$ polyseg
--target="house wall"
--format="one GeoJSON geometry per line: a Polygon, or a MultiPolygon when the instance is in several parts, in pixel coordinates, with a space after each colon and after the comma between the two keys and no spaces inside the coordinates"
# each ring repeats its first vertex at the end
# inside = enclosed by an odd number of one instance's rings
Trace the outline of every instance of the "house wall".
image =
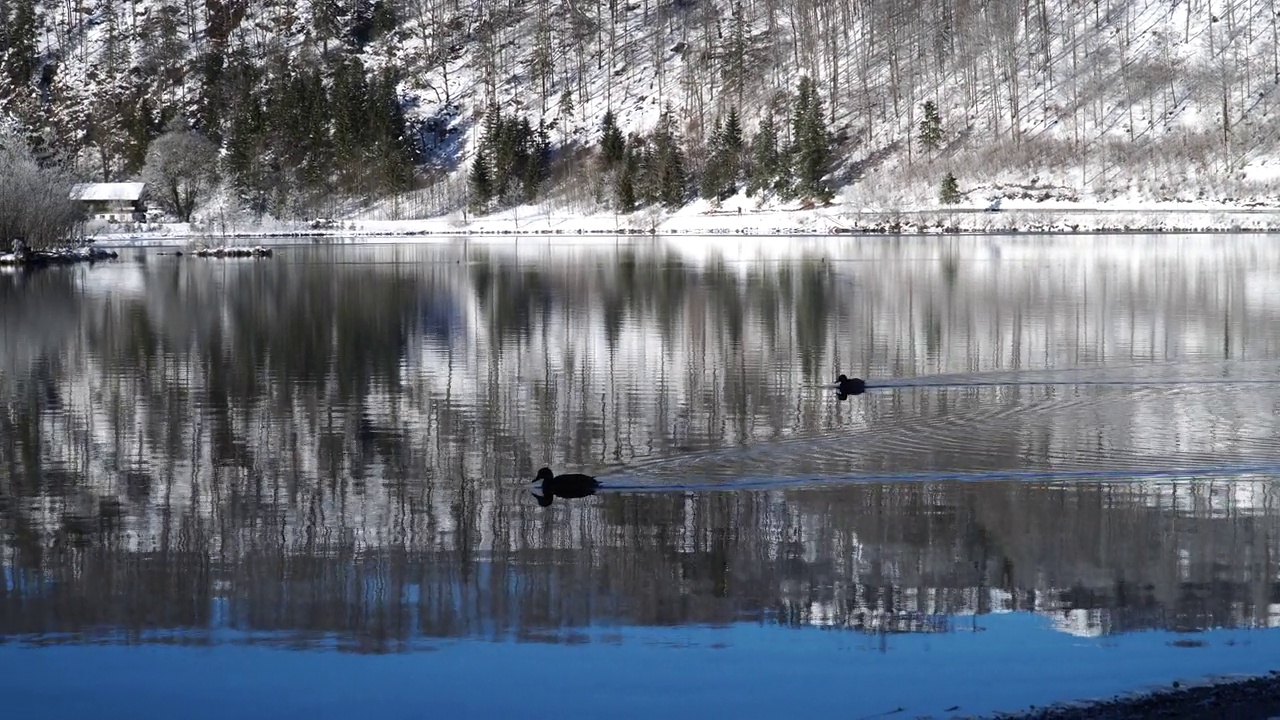
{"type": "Polygon", "coordinates": [[[109,222],[131,222],[140,221],[145,218],[145,206],[142,202],[120,201],[83,201],[87,214],[91,219],[105,220],[109,222]]]}

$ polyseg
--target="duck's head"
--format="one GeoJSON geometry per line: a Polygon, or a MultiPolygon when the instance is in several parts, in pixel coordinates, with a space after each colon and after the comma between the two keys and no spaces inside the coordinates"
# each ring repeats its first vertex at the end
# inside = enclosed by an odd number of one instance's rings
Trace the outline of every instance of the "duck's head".
{"type": "Polygon", "coordinates": [[[848,380],[847,376],[841,373],[837,378],[837,383],[842,384],[846,383],[848,380]]]}
{"type": "Polygon", "coordinates": [[[537,473],[534,482],[547,481],[554,478],[554,473],[549,467],[542,467],[537,473]]]}

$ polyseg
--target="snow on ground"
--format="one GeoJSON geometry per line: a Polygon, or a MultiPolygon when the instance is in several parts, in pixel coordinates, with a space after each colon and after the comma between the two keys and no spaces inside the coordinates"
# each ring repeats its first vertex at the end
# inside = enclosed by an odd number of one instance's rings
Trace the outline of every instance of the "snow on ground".
{"type": "Polygon", "coordinates": [[[1280,203],[1267,205],[1207,201],[1157,201],[1120,198],[1097,202],[1003,199],[999,211],[988,211],[990,202],[983,198],[953,207],[921,206],[884,210],[837,202],[828,207],[756,209],[746,198],[731,198],[715,210],[702,200],[674,212],[645,210],[628,215],[607,212],[580,213],[547,205],[527,205],[484,216],[457,213],[431,218],[408,220],[346,220],[319,229],[308,223],[273,222],[268,225],[233,224],[201,230],[180,223],[152,225],[145,230],[103,229],[90,236],[103,246],[131,246],[196,244],[215,245],[270,238],[305,237],[382,237],[386,238],[555,235],[568,237],[630,234],[785,236],[852,233],[1049,232],[1156,231],[1280,231],[1280,203]]]}

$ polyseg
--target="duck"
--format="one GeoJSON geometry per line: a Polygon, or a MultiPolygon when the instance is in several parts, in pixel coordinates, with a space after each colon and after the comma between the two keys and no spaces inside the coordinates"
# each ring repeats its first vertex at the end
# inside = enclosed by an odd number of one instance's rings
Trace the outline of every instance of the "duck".
{"type": "Polygon", "coordinates": [[[837,378],[835,384],[838,393],[842,395],[855,395],[862,394],[866,389],[866,384],[864,380],[859,378],[848,378],[845,374],[840,374],[837,378]]]}
{"type": "Polygon", "coordinates": [[[586,497],[594,494],[602,484],[593,477],[584,474],[572,473],[555,475],[550,468],[544,467],[539,470],[533,482],[541,482],[541,494],[534,493],[540,505],[544,507],[549,506],[555,497],[566,499],[573,499],[586,497]]]}

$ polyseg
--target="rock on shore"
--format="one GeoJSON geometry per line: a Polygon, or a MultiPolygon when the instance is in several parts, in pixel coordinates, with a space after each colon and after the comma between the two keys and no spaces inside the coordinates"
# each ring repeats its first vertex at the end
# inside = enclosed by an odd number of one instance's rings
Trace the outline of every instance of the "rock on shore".
{"type": "Polygon", "coordinates": [[[194,251],[196,257],[217,258],[260,257],[273,257],[273,251],[270,247],[262,246],[224,246],[212,248],[201,248],[194,251]]]}
{"type": "Polygon", "coordinates": [[[21,267],[38,267],[52,265],[63,265],[84,262],[98,262],[117,258],[118,254],[113,251],[95,248],[91,246],[45,250],[33,250],[28,248],[20,241],[15,241],[12,252],[0,254],[0,266],[21,267]]]}
{"type": "Polygon", "coordinates": [[[1134,720],[1150,718],[1221,718],[1225,719],[1254,718],[1264,719],[1280,715],[1280,674],[1274,671],[1267,676],[1186,687],[1175,682],[1170,689],[1086,703],[1057,705],[1015,714],[1002,713],[993,716],[1001,720],[1020,718],[1031,720],[1134,720]]]}

